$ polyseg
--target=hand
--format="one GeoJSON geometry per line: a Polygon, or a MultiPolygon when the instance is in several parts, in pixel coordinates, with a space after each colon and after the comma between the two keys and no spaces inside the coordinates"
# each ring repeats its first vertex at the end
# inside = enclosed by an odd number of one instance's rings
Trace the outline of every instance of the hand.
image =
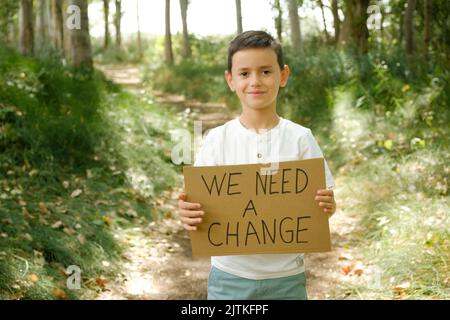
{"type": "Polygon", "coordinates": [[[328,214],[330,218],[335,212],[336,210],[336,205],[334,197],[334,193],[333,190],[327,189],[321,189],[317,191],[315,199],[318,203],[319,207],[323,208],[324,213],[328,214]]]}
{"type": "Polygon", "coordinates": [[[196,225],[202,222],[201,216],[203,216],[205,211],[199,210],[202,206],[198,203],[194,203],[186,202],[187,197],[186,193],[183,192],[178,195],[179,203],[178,201],[179,213],[180,219],[182,223],[184,228],[189,231],[194,231],[198,229],[196,225]]]}

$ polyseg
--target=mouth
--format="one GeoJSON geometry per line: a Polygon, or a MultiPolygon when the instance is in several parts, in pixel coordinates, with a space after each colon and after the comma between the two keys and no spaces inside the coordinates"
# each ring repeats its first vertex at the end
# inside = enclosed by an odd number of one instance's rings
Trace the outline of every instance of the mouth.
{"type": "Polygon", "coordinates": [[[253,91],[251,92],[246,93],[253,96],[260,96],[266,93],[263,91],[253,91]]]}

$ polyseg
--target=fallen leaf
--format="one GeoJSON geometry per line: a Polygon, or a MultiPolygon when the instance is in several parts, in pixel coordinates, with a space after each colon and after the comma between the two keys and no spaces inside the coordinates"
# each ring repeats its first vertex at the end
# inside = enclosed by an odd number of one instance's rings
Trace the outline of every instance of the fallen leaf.
{"type": "Polygon", "coordinates": [[[33,240],[32,236],[28,233],[25,233],[23,236],[23,238],[27,240],[28,241],[32,241],[33,240]]]}
{"type": "Polygon", "coordinates": [[[31,214],[29,212],[26,207],[22,207],[22,213],[25,219],[29,219],[32,218],[31,214]]]}
{"type": "Polygon", "coordinates": [[[39,279],[37,275],[35,274],[31,274],[30,276],[30,280],[34,283],[36,283],[39,279]]]}
{"type": "Polygon", "coordinates": [[[69,235],[73,235],[75,232],[75,231],[67,227],[64,227],[63,230],[63,232],[69,235]]]}
{"type": "Polygon", "coordinates": [[[364,270],[360,268],[354,270],[354,274],[359,275],[357,276],[361,276],[363,274],[364,270]]]}
{"type": "Polygon", "coordinates": [[[62,225],[64,225],[62,221],[58,221],[54,223],[51,225],[51,228],[55,229],[59,229],[60,228],[64,226],[62,225]]]}
{"type": "Polygon", "coordinates": [[[102,276],[95,278],[95,280],[96,284],[101,287],[104,288],[108,281],[107,280],[107,279],[102,276]]]}
{"type": "Polygon", "coordinates": [[[77,237],[78,241],[82,244],[86,243],[85,242],[85,237],[81,234],[80,233],[77,237]]]}
{"type": "Polygon", "coordinates": [[[46,214],[48,213],[48,209],[45,203],[44,202],[40,202],[39,205],[39,209],[42,214],[46,214]]]}
{"type": "Polygon", "coordinates": [[[410,287],[410,283],[409,282],[405,282],[403,283],[402,283],[393,287],[392,290],[396,292],[402,292],[410,287]]]}
{"type": "Polygon", "coordinates": [[[102,217],[102,221],[106,223],[106,224],[110,226],[112,222],[112,218],[104,216],[102,217]]]}
{"type": "Polygon", "coordinates": [[[339,256],[338,260],[353,260],[353,256],[349,253],[343,253],[339,256]]]}
{"type": "Polygon", "coordinates": [[[32,177],[38,174],[40,172],[38,170],[34,169],[29,172],[29,176],[32,177]]]}
{"type": "Polygon", "coordinates": [[[77,189],[73,191],[71,195],[72,198],[78,197],[82,192],[82,191],[81,189],[77,189]]]}
{"type": "Polygon", "coordinates": [[[56,297],[61,300],[68,300],[68,298],[65,292],[62,290],[58,288],[53,288],[52,290],[52,294],[56,297]]]}
{"type": "Polygon", "coordinates": [[[353,264],[345,266],[341,269],[341,271],[344,275],[348,275],[353,269],[355,265],[353,264]]]}
{"type": "Polygon", "coordinates": [[[3,219],[2,218],[1,223],[7,225],[12,225],[13,223],[13,221],[9,218],[5,218],[7,219],[3,219]]]}

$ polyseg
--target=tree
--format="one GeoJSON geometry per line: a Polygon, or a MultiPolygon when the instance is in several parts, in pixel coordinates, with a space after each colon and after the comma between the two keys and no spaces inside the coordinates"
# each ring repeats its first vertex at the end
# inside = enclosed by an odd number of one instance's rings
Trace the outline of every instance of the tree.
{"type": "Polygon", "coordinates": [[[33,0],[20,0],[19,26],[19,51],[25,55],[29,55],[33,53],[34,32],[33,25],[33,0]]]}
{"type": "Polygon", "coordinates": [[[405,10],[404,26],[405,40],[405,47],[406,51],[409,55],[413,53],[415,49],[414,36],[414,27],[413,25],[414,13],[416,5],[416,0],[408,0],[406,9],[405,10]]]}
{"type": "Polygon", "coordinates": [[[167,64],[173,64],[174,60],[173,57],[172,42],[171,38],[170,21],[170,0],[166,0],[165,3],[165,60],[167,64]]]}
{"type": "Polygon", "coordinates": [[[236,10],[237,28],[237,34],[241,34],[243,32],[242,21],[241,1],[242,0],[236,0],[235,2],[236,6],[236,10]]]}
{"type": "Polygon", "coordinates": [[[291,35],[291,40],[294,51],[294,52],[299,53],[301,52],[301,38],[300,23],[299,19],[298,10],[299,5],[297,0],[288,0],[288,8],[290,25],[291,35]]]}
{"type": "Polygon", "coordinates": [[[109,46],[110,41],[109,22],[109,0],[103,0],[103,4],[104,20],[104,49],[107,49],[109,46]]]}
{"type": "Polygon", "coordinates": [[[86,68],[92,70],[93,66],[92,53],[89,30],[88,5],[87,0],[69,0],[70,7],[69,8],[70,15],[68,18],[68,25],[71,26],[69,31],[70,57],[70,61],[73,66],[86,68]],[[77,19],[78,15],[80,20],[78,25],[73,19],[77,19]]]}
{"type": "Polygon", "coordinates": [[[191,55],[191,49],[189,41],[189,37],[187,25],[187,12],[189,1],[190,0],[180,0],[180,5],[182,21],[183,29],[183,56],[186,57],[190,57],[191,55]]]}
{"type": "Polygon", "coordinates": [[[37,46],[41,48],[48,44],[50,37],[50,8],[48,0],[42,0],[38,2],[38,6],[36,24],[36,40],[37,46]]]}
{"type": "Polygon", "coordinates": [[[138,56],[139,61],[142,57],[142,45],[140,28],[140,24],[139,7],[139,0],[136,0],[136,5],[137,23],[137,37],[138,55],[138,56]]]}
{"type": "Polygon", "coordinates": [[[12,44],[18,39],[18,16],[17,14],[19,10],[19,5],[20,3],[16,0],[3,0],[0,9],[0,41],[8,42],[12,44]]]}
{"type": "Polygon", "coordinates": [[[344,0],[345,8],[345,16],[342,29],[340,33],[340,38],[339,42],[347,46],[355,48],[359,53],[366,53],[368,50],[368,40],[369,34],[367,26],[367,22],[368,16],[367,11],[369,3],[369,0],[344,0]]]}
{"type": "Polygon", "coordinates": [[[327,42],[329,42],[329,35],[327,29],[326,21],[324,11],[324,6],[322,0],[318,0],[319,8],[320,6],[323,21],[325,37],[327,42]]]}
{"type": "Polygon", "coordinates": [[[280,0],[276,0],[272,1],[272,9],[276,11],[276,16],[274,21],[275,23],[275,29],[276,27],[278,41],[281,43],[282,41],[282,17],[283,13],[281,5],[280,0]]]}
{"type": "Polygon", "coordinates": [[[121,0],[115,0],[115,12],[116,10],[114,17],[115,35],[116,39],[116,46],[119,50],[121,46],[121,20],[122,16],[121,5],[121,0]]]}
{"type": "Polygon", "coordinates": [[[424,54],[427,55],[428,53],[431,41],[432,33],[432,0],[425,0],[424,3],[424,54]]]}
{"type": "Polygon", "coordinates": [[[331,8],[333,16],[334,32],[334,40],[335,44],[337,44],[339,40],[340,32],[340,28],[341,22],[339,17],[338,8],[338,1],[336,0],[332,0],[331,4],[331,8]]]}
{"type": "Polygon", "coordinates": [[[57,49],[63,51],[64,47],[64,40],[63,23],[64,21],[62,11],[62,6],[61,1],[57,0],[51,0],[51,37],[53,46],[57,49]]]}

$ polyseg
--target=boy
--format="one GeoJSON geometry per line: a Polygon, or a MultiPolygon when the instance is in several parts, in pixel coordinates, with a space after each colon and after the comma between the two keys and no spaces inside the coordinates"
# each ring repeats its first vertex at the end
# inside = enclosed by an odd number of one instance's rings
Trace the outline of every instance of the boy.
{"type": "MultiPolygon", "coordinates": [[[[242,106],[242,112],[239,117],[211,130],[205,139],[194,165],[199,166],[229,165],[259,163],[265,163],[323,157],[321,150],[309,129],[277,116],[276,99],[280,87],[286,86],[289,75],[289,67],[284,65],[281,45],[270,35],[262,31],[247,31],[237,36],[230,44],[228,55],[228,69],[225,73],[226,80],[231,90],[237,94],[242,106]]],[[[211,269],[208,281],[208,299],[307,299],[303,255],[299,254],[253,254],[255,255],[211,256],[211,269]]],[[[201,204],[186,202],[186,194],[182,192],[179,196],[179,214],[185,230],[196,231],[196,225],[202,221],[202,216],[208,213],[201,211],[201,204]]],[[[332,188],[334,184],[333,177],[325,161],[326,190],[318,190],[315,198],[325,214],[332,215],[336,209],[332,188]]]]}

